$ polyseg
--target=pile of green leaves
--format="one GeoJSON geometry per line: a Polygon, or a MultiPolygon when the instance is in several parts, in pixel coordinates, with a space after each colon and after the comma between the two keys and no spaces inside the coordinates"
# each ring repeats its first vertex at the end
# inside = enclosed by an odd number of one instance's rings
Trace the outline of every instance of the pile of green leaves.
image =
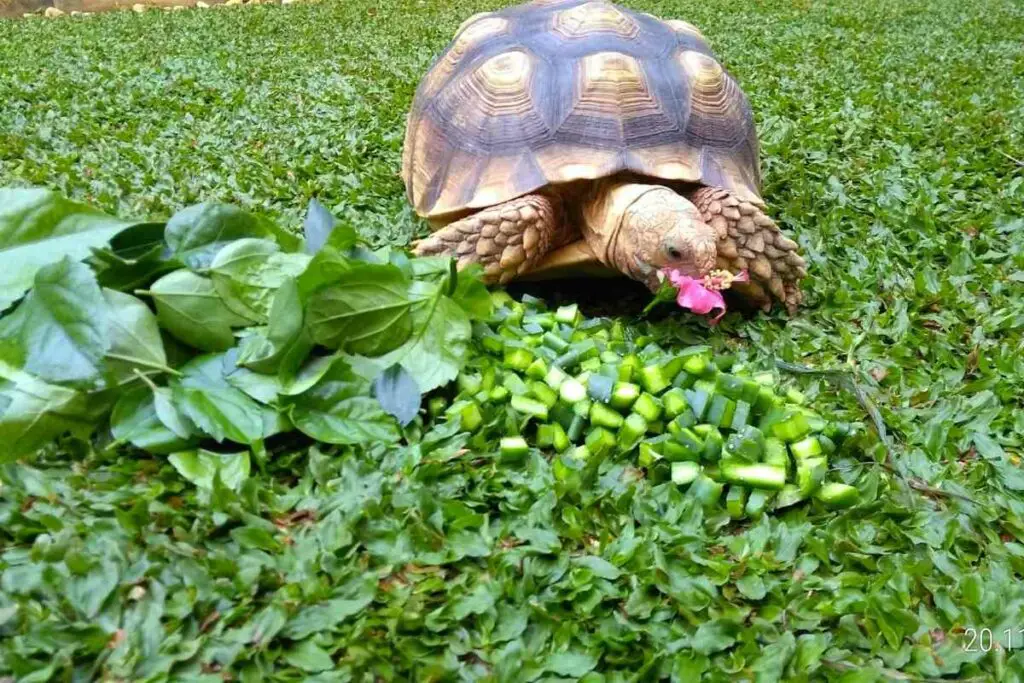
{"type": "Polygon", "coordinates": [[[110,449],[125,443],[153,453],[164,453],[189,478],[203,477],[216,462],[229,462],[233,476],[248,469],[248,452],[262,453],[265,440],[296,430],[321,442],[333,444],[390,443],[401,438],[397,416],[407,424],[419,408],[420,395],[454,379],[466,357],[471,317],[489,315],[490,294],[470,273],[456,274],[449,258],[409,259],[402,251],[365,249],[351,229],[337,228],[333,216],[317,202],[310,203],[302,241],[229,204],[206,203],[187,207],[163,223],[124,223],[43,190],[0,190],[0,262],[8,281],[5,296],[18,300],[0,319],[0,438],[5,444],[4,462],[32,453],[66,433],[86,438],[109,423],[110,449]],[[246,448],[239,458],[196,449],[209,440],[246,448]]]}

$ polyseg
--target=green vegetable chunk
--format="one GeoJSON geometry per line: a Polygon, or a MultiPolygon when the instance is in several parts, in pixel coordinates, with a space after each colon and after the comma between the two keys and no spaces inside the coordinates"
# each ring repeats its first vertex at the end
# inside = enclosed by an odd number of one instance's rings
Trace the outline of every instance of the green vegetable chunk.
{"type": "Polygon", "coordinates": [[[524,458],[529,452],[529,447],[525,440],[521,437],[504,437],[500,439],[499,451],[503,460],[512,461],[518,461],[524,458]]]}
{"type": "Polygon", "coordinates": [[[815,494],[815,498],[831,508],[842,508],[849,507],[857,503],[859,499],[859,490],[853,486],[847,484],[835,482],[830,482],[822,485],[815,494]]]}
{"type": "Polygon", "coordinates": [[[680,486],[687,486],[693,483],[701,473],[701,468],[699,464],[694,462],[673,462],[671,465],[671,479],[672,483],[680,486]]]}
{"type": "Polygon", "coordinates": [[[785,469],[765,464],[758,463],[754,464],[736,460],[722,460],[720,464],[721,476],[728,483],[741,484],[754,488],[777,490],[782,489],[786,481],[786,473],[785,469]]]}

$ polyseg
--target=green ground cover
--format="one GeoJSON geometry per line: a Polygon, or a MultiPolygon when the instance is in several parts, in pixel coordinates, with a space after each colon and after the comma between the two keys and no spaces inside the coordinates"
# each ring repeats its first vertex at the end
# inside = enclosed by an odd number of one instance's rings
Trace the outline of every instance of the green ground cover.
{"type": "MultiPolygon", "coordinates": [[[[761,131],[765,194],[775,218],[798,238],[810,263],[806,306],[796,318],[730,316],[713,331],[692,317],[676,316],[650,330],[662,343],[705,343],[757,365],[775,358],[849,373],[878,406],[891,438],[891,460],[855,397],[818,377],[801,380],[808,398],[837,419],[859,423],[864,454],[853,476],[876,496],[841,514],[804,506],[742,525],[703,515],[625,465],[612,463],[584,493],[556,486],[550,460],[535,452],[522,467],[495,466],[482,454],[427,446],[282,448],[237,491],[197,489],[163,458],[69,442],[0,468],[0,674],[26,680],[185,680],[287,680],[460,679],[533,680],[658,678],[721,680],[1024,680],[1024,354],[1024,8],[1013,0],[909,1],[630,3],[654,13],[697,23],[751,98],[761,131]]],[[[199,200],[228,200],[295,230],[314,195],[375,244],[404,243],[422,228],[406,206],[398,171],[405,113],[418,79],[464,17],[496,3],[349,2],[182,13],[113,14],[81,20],[0,22],[0,185],[42,185],[125,218],[162,217],[199,200]]]]}

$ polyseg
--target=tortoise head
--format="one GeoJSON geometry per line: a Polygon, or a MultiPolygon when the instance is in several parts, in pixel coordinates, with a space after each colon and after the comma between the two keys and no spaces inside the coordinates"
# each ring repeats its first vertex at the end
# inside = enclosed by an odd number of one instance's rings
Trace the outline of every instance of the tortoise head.
{"type": "Polygon", "coordinates": [[[591,199],[583,204],[583,232],[588,244],[604,263],[645,284],[654,292],[659,288],[662,278],[661,274],[665,268],[677,269],[683,274],[701,278],[717,266],[716,231],[704,221],[699,211],[692,203],[665,186],[628,183],[599,183],[591,199]]]}

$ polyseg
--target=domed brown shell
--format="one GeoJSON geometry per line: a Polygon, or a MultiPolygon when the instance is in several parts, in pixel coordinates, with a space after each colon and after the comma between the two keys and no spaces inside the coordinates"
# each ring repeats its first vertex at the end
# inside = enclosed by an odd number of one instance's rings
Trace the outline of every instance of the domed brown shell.
{"type": "Polygon", "coordinates": [[[496,204],[553,184],[604,177],[626,171],[664,180],[694,182],[729,190],[741,200],[760,202],[757,138],[749,102],[736,83],[717,61],[701,33],[687,22],[663,20],[600,0],[545,0],[469,17],[419,85],[407,122],[402,173],[410,203],[421,216],[435,219],[496,204]]]}

